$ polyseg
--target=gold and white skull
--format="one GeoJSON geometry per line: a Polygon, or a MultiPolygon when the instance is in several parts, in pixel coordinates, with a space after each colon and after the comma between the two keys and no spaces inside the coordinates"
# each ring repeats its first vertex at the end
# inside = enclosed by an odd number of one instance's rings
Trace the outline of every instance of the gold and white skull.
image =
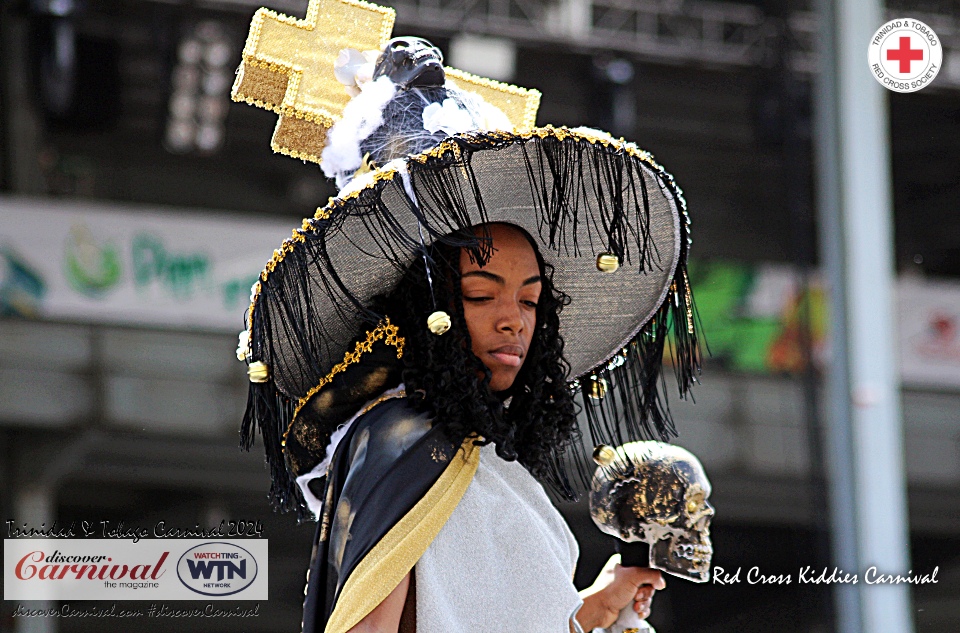
{"type": "Polygon", "coordinates": [[[708,530],[715,511],[707,500],[711,492],[711,485],[699,460],[687,450],[677,446],[655,441],[627,443],[615,449],[608,449],[608,460],[595,471],[590,494],[591,517],[601,530],[626,542],[646,542],[650,547],[649,566],[698,582],[707,582],[713,551],[708,530]]]}

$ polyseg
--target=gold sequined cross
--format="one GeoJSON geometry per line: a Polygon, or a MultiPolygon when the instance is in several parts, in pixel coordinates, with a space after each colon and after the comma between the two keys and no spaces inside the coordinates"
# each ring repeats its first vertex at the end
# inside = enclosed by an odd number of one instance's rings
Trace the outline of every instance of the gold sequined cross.
{"type": "Polygon", "coordinates": [[[271,143],[274,150],[294,157],[317,162],[329,127],[336,121],[350,97],[333,74],[334,63],[341,49],[354,48],[360,50],[381,49],[390,38],[395,16],[394,10],[357,0],[310,0],[305,19],[301,20],[261,8],[254,15],[232,94],[234,100],[243,101],[275,112],[280,115],[271,143]]]}
{"type": "MultiPolygon", "coordinates": [[[[390,38],[395,17],[395,10],[359,0],[309,0],[306,16],[302,21],[261,7],[254,15],[232,93],[233,98],[280,114],[271,142],[274,151],[312,162],[319,162],[327,131],[339,118],[350,97],[334,75],[334,63],[341,49],[380,50],[390,38]]],[[[446,68],[448,79],[460,88],[473,91],[503,111],[518,132],[534,127],[540,96],[538,92],[475,76],[453,68],[446,68]]]]}

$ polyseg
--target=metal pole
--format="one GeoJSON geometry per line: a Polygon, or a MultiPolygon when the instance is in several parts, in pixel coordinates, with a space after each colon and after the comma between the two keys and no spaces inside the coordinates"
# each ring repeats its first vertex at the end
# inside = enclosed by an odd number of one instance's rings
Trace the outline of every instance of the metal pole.
{"type": "MultiPolygon", "coordinates": [[[[831,343],[830,363],[825,374],[826,410],[826,474],[828,481],[832,563],[840,569],[853,572],[859,568],[856,533],[853,452],[850,424],[848,350],[847,335],[847,311],[844,283],[843,221],[840,212],[839,135],[837,118],[836,19],[834,15],[834,0],[817,0],[818,19],[820,32],[819,71],[814,77],[814,95],[813,104],[819,249],[822,268],[829,295],[829,339],[831,343]]],[[[837,633],[862,633],[860,586],[841,582],[833,586],[837,633]]]]}
{"type": "Polygon", "coordinates": [[[888,116],[884,90],[870,75],[865,53],[872,33],[882,24],[882,8],[878,0],[818,0],[821,30],[820,70],[815,102],[820,244],[826,278],[830,287],[832,359],[828,373],[829,417],[827,438],[834,556],[835,564],[845,571],[858,574],[859,584],[835,584],[839,633],[911,633],[910,593],[907,585],[866,585],[871,566],[884,573],[906,574],[909,568],[906,494],[898,370],[894,348],[897,334],[893,305],[894,274],[891,224],[892,214],[888,116]]]}

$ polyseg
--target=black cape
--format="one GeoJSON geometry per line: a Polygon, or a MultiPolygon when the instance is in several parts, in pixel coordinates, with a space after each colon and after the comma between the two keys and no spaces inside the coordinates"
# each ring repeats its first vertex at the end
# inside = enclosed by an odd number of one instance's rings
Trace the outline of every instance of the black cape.
{"type": "Polygon", "coordinates": [[[402,396],[377,403],[356,419],[338,446],[325,478],[311,481],[311,490],[324,501],[308,574],[305,594],[303,633],[341,633],[349,630],[385,599],[413,567],[456,507],[476,471],[480,453],[471,438],[458,443],[449,439],[441,426],[433,423],[427,414],[415,411],[402,396]]]}

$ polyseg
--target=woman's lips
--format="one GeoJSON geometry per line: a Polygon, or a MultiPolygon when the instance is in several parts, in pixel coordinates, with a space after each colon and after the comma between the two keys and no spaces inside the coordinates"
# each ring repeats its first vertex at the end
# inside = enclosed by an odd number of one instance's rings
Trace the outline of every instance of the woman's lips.
{"type": "Polygon", "coordinates": [[[522,349],[518,346],[511,346],[513,345],[496,348],[488,353],[503,364],[509,366],[516,367],[520,367],[522,363],[522,349]]]}

